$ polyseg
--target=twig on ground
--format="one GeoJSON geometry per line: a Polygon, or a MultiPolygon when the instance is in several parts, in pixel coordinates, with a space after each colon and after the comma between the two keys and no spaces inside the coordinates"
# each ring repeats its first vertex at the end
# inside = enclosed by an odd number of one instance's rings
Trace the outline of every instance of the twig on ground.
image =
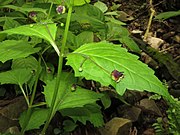
{"type": "Polygon", "coordinates": [[[144,36],[143,40],[146,41],[148,36],[149,31],[151,26],[153,15],[154,17],[155,12],[152,2],[152,0],[149,0],[150,9],[151,13],[149,19],[146,31],[144,35],[144,36]]]}

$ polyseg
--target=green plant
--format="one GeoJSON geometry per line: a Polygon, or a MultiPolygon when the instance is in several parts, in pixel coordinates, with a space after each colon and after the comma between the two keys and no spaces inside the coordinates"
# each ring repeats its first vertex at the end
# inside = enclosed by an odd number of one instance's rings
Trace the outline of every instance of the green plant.
{"type": "Polygon", "coordinates": [[[167,122],[164,122],[162,118],[161,117],[157,119],[157,122],[153,124],[153,126],[155,129],[157,135],[166,134],[175,135],[179,135],[180,131],[180,126],[179,128],[180,122],[179,124],[180,118],[180,111],[179,107],[180,105],[180,101],[178,99],[174,99],[175,103],[171,105],[170,106],[167,111],[167,122]]]}
{"type": "MultiPolygon", "coordinates": [[[[74,127],[77,120],[86,125],[86,121],[90,121],[94,126],[98,127],[103,125],[103,117],[101,113],[101,107],[95,102],[98,100],[103,100],[104,93],[97,93],[83,88],[75,84],[82,83],[80,78],[84,77],[84,79],[98,81],[101,85],[114,87],[119,95],[123,95],[126,89],[142,91],[146,90],[150,92],[158,93],[171,103],[174,101],[169,94],[166,87],[162,84],[154,74],[154,71],[145,64],[139,61],[137,56],[129,53],[126,48],[108,42],[117,40],[125,44],[131,51],[140,52],[140,50],[133,40],[129,36],[128,30],[124,28],[118,20],[106,20],[103,12],[95,6],[88,4],[90,1],[85,0],[53,1],[48,0],[49,3],[34,1],[30,5],[24,2],[22,7],[19,7],[19,1],[14,5],[8,5],[13,1],[9,1],[1,6],[1,12],[7,8],[16,11],[5,12],[4,17],[1,17],[1,24],[4,30],[0,32],[0,36],[3,37],[0,44],[0,60],[3,64],[7,61],[13,62],[10,66],[11,70],[6,70],[0,73],[0,84],[13,84],[18,85],[25,98],[28,106],[28,110],[23,112],[19,120],[21,128],[21,134],[24,134],[25,131],[38,128],[46,122],[41,134],[44,134],[51,120],[58,110],[64,116],[69,116],[73,120],[71,123],[74,127]],[[37,88],[38,80],[45,82],[44,90],[45,102],[34,103],[37,88]],[[64,13],[56,14],[55,8],[61,8],[68,7],[68,13],[64,13]],[[63,70],[65,57],[67,61],[66,64],[73,68],[67,71],[63,70]],[[57,72],[56,74],[54,61],[58,61],[57,72]],[[94,37],[102,42],[94,42],[94,37]],[[53,60],[47,58],[53,55],[53,60]],[[45,105],[47,107],[41,107],[45,105]]],[[[58,12],[65,12],[62,9],[58,9],[58,12]]]]}

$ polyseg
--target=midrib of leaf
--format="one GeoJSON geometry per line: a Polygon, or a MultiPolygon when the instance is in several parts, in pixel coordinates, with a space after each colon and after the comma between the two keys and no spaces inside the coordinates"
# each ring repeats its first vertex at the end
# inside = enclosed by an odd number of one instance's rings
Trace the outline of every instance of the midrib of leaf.
{"type": "MultiPolygon", "coordinates": [[[[48,31],[47,30],[47,28],[45,28],[47,32],[47,34],[48,35],[45,35],[41,32],[33,28],[35,26],[37,26],[41,24],[33,24],[31,25],[35,25],[34,26],[26,25],[26,27],[22,26],[15,28],[13,29],[16,29],[21,30],[19,29],[24,28],[32,32],[32,35],[37,36],[41,37],[39,38],[45,37],[43,38],[47,40],[51,42],[53,42],[51,41],[55,39],[51,39],[51,38],[48,31]],[[33,34],[34,33],[36,34],[33,34]],[[38,34],[40,35],[37,35],[38,34]]],[[[5,30],[8,31],[10,33],[17,34],[19,33],[15,32],[13,32],[10,28],[9,30],[5,30]]],[[[26,35],[30,36],[29,32],[28,34],[22,34],[25,35],[26,35]]],[[[42,25],[41,23],[42,26],[46,27],[46,25],[42,25]]],[[[21,33],[19,34],[22,35],[21,33]]]]}
{"type": "MultiPolygon", "coordinates": [[[[31,29],[32,31],[37,32],[39,35],[41,35],[42,37],[45,37],[46,40],[50,41],[50,42],[52,42],[51,40],[54,40],[54,39],[49,40],[49,37],[50,35],[49,35],[49,32],[47,32],[49,36],[44,35],[40,32],[34,29],[31,29]]],[[[42,25],[46,27],[45,25],[42,25]]],[[[45,28],[47,30],[47,28],[45,28]]],[[[30,27],[30,26],[29,26],[30,27]]],[[[48,27],[48,26],[47,27],[48,27]]],[[[51,37],[50,37],[51,38],[51,37]]]]}
{"type": "Polygon", "coordinates": [[[19,53],[17,53],[18,56],[19,54],[25,54],[23,53],[27,48],[22,48],[20,47],[20,49],[14,46],[14,47],[11,47],[11,49],[8,50],[4,50],[2,53],[6,53],[7,51],[12,50],[14,49],[14,51],[17,50],[16,52],[19,52],[19,53]],[[20,50],[21,49],[21,50],[20,50]],[[22,49],[23,49],[23,50],[22,49]]]}
{"type": "MultiPolygon", "coordinates": [[[[65,100],[63,99],[66,99],[69,95],[71,92],[72,91],[68,91],[68,93],[67,91],[65,95],[64,93],[64,95],[59,101],[56,106],[57,109],[62,105],[65,100]]],[[[86,99],[86,96],[85,98],[77,99],[76,97],[75,101],[77,102],[76,105],[79,105],[79,101],[86,99]]],[[[73,101],[75,100],[72,100],[68,102],[67,101],[64,103],[68,104],[72,102],[73,101]]],[[[73,96],[74,96],[74,95],[73,94],[73,96]]],[[[89,100],[89,99],[88,98],[88,100],[89,100]]],[[[94,99],[93,98],[93,100],[94,100],[94,99]]]]}
{"type": "Polygon", "coordinates": [[[70,92],[66,92],[58,102],[57,105],[57,107],[61,105],[62,104],[64,100],[62,99],[65,99],[68,95],[70,92]]]}
{"type": "Polygon", "coordinates": [[[18,85],[19,81],[18,83],[19,79],[19,77],[17,81],[17,78],[13,75],[14,74],[10,72],[11,78],[13,78],[13,81],[14,79],[17,83],[18,85]]]}
{"type": "MultiPolygon", "coordinates": [[[[56,108],[57,110],[62,107],[60,106],[64,104],[65,101],[65,104],[69,104],[73,102],[73,108],[72,106],[73,109],[75,105],[77,107],[77,106],[81,107],[84,105],[80,105],[83,103],[78,101],[80,101],[84,100],[82,101],[87,100],[86,95],[83,99],[82,96],[80,99],[76,98],[74,98],[74,96],[78,95],[78,93],[77,94],[73,93],[75,95],[71,95],[71,92],[73,91],[70,91],[66,92],[62,98],[58,101],[57,100],[56,108]],[[66,99],[68,96],[73,96],[73,98],[74,99],[67,102],[66,99]],[[77,103],[75,104],[74,103],[75,101],[77,103]]],[[[92,100],[91,103],[94,101],[95,103],[95,101],[94,97],[93,99],[89,99],[88,97],[88,100],[92,100]]],[[[76,90],[78,91],[78,89],[76,90]]],[[[63,107],[62,109],[64,109],[63,107]]]]}

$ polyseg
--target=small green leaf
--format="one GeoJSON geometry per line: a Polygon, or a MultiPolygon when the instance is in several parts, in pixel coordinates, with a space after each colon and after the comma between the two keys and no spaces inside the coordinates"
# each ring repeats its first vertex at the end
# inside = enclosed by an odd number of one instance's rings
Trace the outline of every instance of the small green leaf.
{"type": "MultiPolygon", "coordinates": [[[[34,108],[28,124],[26,128],[26,131],[33,129],[39,129],[40,126],[43,125],[47,117],[49,109],[48,111],[48,109],[36,108],[35,109],[34,108]]],[[[28,111],[26,111],[22,113],[19,119],[20,126],[23,127],[23,123],[26,116],[26,112],[28,111]]]]}
{"type": "Polygon", "coordinates": [[[74,0],[74,6],[81,6],[85,4],[90,2],[92,0],[74,0]]]}
{"type": "Polygon", "coordinates": [[[106,20],[112,23],[119,25],[126,25],[126,23],[122,22],[119,20],[115,19],[111,17],[105,17],[106,20]]]}
{"type": "Polygon", "coordinates": [[[0,50],[1,54],[0,57],[0,61],[4,62],[3,63],[8,60],[20,58],[26,57],[30,55],[31,54],[38,52],[41,49],[39,48],[34,48],[29,44],[28,43],[28,42],[20,40],[21,41],[11,40],[7,40],[0,43],[0,50]]]}
{"type": "Polygon", "coordinates": [[[7,90],[3,87],[0,87],[0,97],[3,97],[5,95],[6,91],[7,90]]]}
{"type": "Polygon", "coordinates": [[[7,71],[5,72],[1,72],[0,75],[0,83],[3,84],[21,84],[21,85],[28,81],[31,77],[32,75],[31,69],[16,69],[14,70],[7,71]]]}
{"type": "Polygon", "coordinates": [[[78,125],[72,121],[70,120],[65,120],[63,123],[63,127],[64,125],[63,129],[67,132],[72,132],[78,125]]]}
{"type": "Polygon", "coordinates": [[[167,19],[171,17],[178,16],[180,15],[180,10],[176,11],[170,11],[161,13],[157,15],[154,19],[163,20],[167,19]]]}
{"type": "Polygon", "coordinates": [[[137,44],[135,43],[133,39],[129,37],[130,35],[129,31],[124,27],[120,25],[123,25],[117,22],[119,21],[115,19],[105,18],[107,19],[111,22],[106,23],[108,24],[108,33],[107,38],[109,41],[114,40],[118,40],[122,43],[126,45],[130,50],[135,52],[140,53],[141,51],[137,44]],[[115,21],[112,21],[113,20],[115,21]]]}
{"type": "Polygon", "coordinates": [[[162,84],[154,74],[154,71],[151,69],[145,64],[138,60],[138,57],[132,54],[128,53],[126,49],[119,46],[120,45],[115,45],[105,42],[101,42],[97,43],[92,43],[86,44],[82,46],[72,53],[67,56],[67,65],[69,65],[73,68],[75,72],[75,76],[82,76],[86,78],[88,80],[94,80],[100,82],[101,84],[106,86],[111,85],[115,88],[120,95],[123,95],[126,90],[126,89],[142,91],[146,90],[150,92],[154,92],[159,94],[170,99],[171,99],[166,87],[162,84]],[[123,72],[124,78],[119,82],[114,81],[111,77],[111,73],[115,70],[116,70],[120,72],[123,72]],[[82,67],[83,71],[79,73],[79,67],[82,67]]]}
{"type": "Polygon", "coordinates": [[[67,109],[64,109],[59,112],[61,112],[63,116],[67,116],[72,118],[75,122],[79,121],[83,123],[85,126],[86,124],[86,122],[89,121],[96,127],[100,127],[104,124],[103,115],[101,113],[101,107],[94,103],[92,104],[88,104],[83,107],[79,107],[67,109]]]}
{"type": "Polygon", "coordinates": [[[108,6],[107,8],[106,4],[102,3],[104,2],[98,1],[95,3],[94,2],[94,6],[96,6],[98,8],[104,13],[108,10],[108,6]]]}
{"type": "Polygon", "coordinates": [[[130,34],[128,30],[124,27],[121,26],[121,25],[110,21],[110,22],[107,23],[108,27],[108,33],[107,38],[110,40],[118,40],[120,38],[124,36],[129,36],[130,34]]]}
{"type": "Polygon", "coordinates": [[[111,100],[108,93],[104,93],[102,97],[101,96],[101,101],[104,107],[104,109],[108,109],[106,108],[110,107],[111,103],[111,100]]]}

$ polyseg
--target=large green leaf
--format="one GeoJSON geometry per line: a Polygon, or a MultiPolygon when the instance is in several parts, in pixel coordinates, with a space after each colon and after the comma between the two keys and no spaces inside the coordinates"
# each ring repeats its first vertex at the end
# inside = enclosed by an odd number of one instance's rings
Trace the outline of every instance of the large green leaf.
{"type": "MultiPolygon", "coordinates": [[[[3,26],[3,30],[11,29],[17,27],[22,25],[17,21],[12,18],[8,17],[5,19],[5,22],[3,26]]],[[[9,35],[7,36],[6,34],[7,38],[7,39],[12,40],[21,40],[28,41],[28,37],[23,35],[9,35]]]]}
{"type": "MultiPolygon", "coordinates": [[[[59,91],[58,94],[57,98],[56,102],[57,100],[56,105],[57,103],[57,102],[61,100],[60,94],[61,95],[63,93],[67,93],[67,90],[68,92],[70,88],[71,90],[71,86],[76,83],[76,79],[73,75],[69,73],[69,74],[65,72],[63,72],[61,76],[61,82],[59,88],[60,93],[59,91]]],[[[45,95],[45,99],[48,106],[51,107],[51,103],[54,91],[55,83],[56,83],[56,79],[52,79],[54,80],[47,80],[46,83],[46,87],[45,85],[43,94],[45,95]]]]}
{"type": "MultiPolygon", "coordinates": [[[[76,79],[74,78],[72,74],[64,73],[63,73],[61,77],[61,81],[60,83],[59,90],[56,102],[57,107],[58,105],[58,110],[64,109],[67,108],[81,107],[85,105],[86,104],[94,103],[95,101],[99,99],[102,95],[79,87],[78,86],[74,92],[74,90],[72,91],[71,89],[72,85],[76,83],[76,79]],[[61,96],[62,95],[64,96],[61,96]]],[[[51,106],[52,97],[53,97],[55,83],[56,79],[55,79],[51,81],[47,81],[47,84],[44,89],[44,93],[47,105],[50,106],[51,106]]]]}
{"type": "Polygon", "coordinates": [[[50,43],[54,48],[58,55],[59,55],[59,51],[58,47],[54,44],[56,34],[57,28],[55,23],[40,23],[36,24],[33,24],[21,26],[14,28],[3,31],[0,32],[1,33],[7,33],[9,35],[14,34],[18,34],[28,36],[36,36],[40,38],[44,39],[50,42],[50,43]]]}
{"type": "Polygon", "coordinates": [[[32,75],[31,69],[15,69],[17,70],[12,70],[0,73],[0,84],[19,84],[21,85],[28,81],[31,77],[32,75]]]}
{"type": "MultiPolygon", "coordinates": [[[[43,125],[47,117],[49,109],[48,111],[48,109],[36,108],[34,109],[33,110],[33,111],[27,126],[26,128],[26,132],[28,130],[35,129],[39,129],[40,126],[43,125]]],[[[22,113],[19,119],[20,126],[23,127],[23,123],[26,116],[26,112],[28,111],[26,111],[22,113]]]]}
{"type": "MultiPolygon", "coordinates": [[[[36,79],[36,76],[40,71],[38,71],[38,68],[40,66],[38,61],[32,56],[29,57],[24,58],[20,58],[12,61],[12,65],[11,68],[14,69],[19,69],[26,68],[26,69],[28,68],[32,70],[33,74],[33,75],[28,82],[29,83],[27,83],[30,89],[30,93],[32,90],[33,86],[36,79]]],[[[40,70],[41,70],[41,68],[39,69],[40,70]]]]}
{"type": "Polygon", "coordinates": [[[12,63],[11,69],[12,68],[13,69],[26,68],[30,68],[32,70],[37,71],[39,63],[38,62],[35,57],[31,56],[30,57],[22,58],[13,60],[12,63]]]}
{"type": "Polygon", "coordinates": [[[77,47],[77,48],[86,43],[90,43],[93,42],[94,38],[93,32],[87,31],[85,31],[76,36],[74,43],[77,47]]]}
{"type": "Polygon", "coordinates": [[[10,17],[6,16],[4,17],[0,17],[0,22],[3,22],[7,19],[11,19],[15,20],[20,19],[27,19],[24,17],[10,17]]]}
{"type": "Polygon", "coordinates": [[[94,28],[99,31],[105,31],[106,29],[105,18],[102,11],[96,7],[92,5],[88,4],[85,5],[77,7],[74,8],[74,12],[76,12],[72,14],[71,20],[76,21],[77,21],[82,24],[87,24],[85,25],[89,24],[94,28]]]}
{"type": "Polygon", "coordinates": [[[93,43],[85,44],[75,51],[67,56],[67,65],[69,65],[73,68],[75,72],[75,76],[82,76],[86,78],[88,80],[94,80],[99,82],[103,85],[112,85],[117,91],[120,95],[123,95],[126,89],[135,90],[141,91],[146,90],[150,92],[154,92],[169,98],[169,94],[166,87],[162,85],[162,84],[154,74],[154,71],[151,69],[145,64],[138,60],[138,57],[132,54],[128,53],[126,49],[119,46],[120,45],[115,45],[105,42],[101,42],[97,43],[93,43]],[[111,75],[113,70],[116,70],[120,72],[123,72],[124,76],[124,78],[119,82],[113,80],[111,75]]]}
{"type": "Polygon", "coordinates": [[[7,40],[0,43],[0,61],[4,62],[3,63],[8,60],[20,58],[23,58],[29,56],[29,55],[37,52],[41,49],[39,48],[33,48],[28,42],[20,40],[21,41],[11,40],[7,40]]]}
{"type": "Polygon", "coordinates": [[[77,36],[69,32],[68,35],[68,42],[67,40],[68,44],[68,48],[74,50],[78,48],[82,45],[86,43],[92,43],[94,41],[94,37],[93,32],[87,31],[83,31],[83,32],[77,35],[77,36]]]}
{"type": "Polygon", "coordinates": [[[103,115],[101,113],[101,107],[96,104],[88,104],[83,107],[79,107],[67,109],[64,109],[60,111],[63,116],[67,116],[72,118],[75,122],[78,121],[82,122],[85,126],[86,122],[86,121],[90,121],[95,127],[99,127],[103,125],[104,123],[103,119],[103,115]]]}
{"type": "Polygon", "coordinates": [[[90,104],[95,102],[99,99],[100,99],[102,95],[89,90],[78,87],[77,89],[76,87],[76,91],[72,92],[70,91],[64,95],[64,96],[59,103],[59,110],[67,108],[81,107],[87,104],[90,104]]]}

